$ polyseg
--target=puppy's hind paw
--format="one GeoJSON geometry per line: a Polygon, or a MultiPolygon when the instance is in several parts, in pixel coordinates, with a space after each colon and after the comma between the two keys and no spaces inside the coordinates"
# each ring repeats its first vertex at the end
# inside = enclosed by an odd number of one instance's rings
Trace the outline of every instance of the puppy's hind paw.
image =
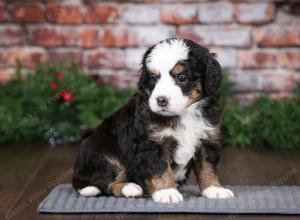
{"type": "Polygon", "coordinates": [[[234,196],[233,192],[230,190],[220,186],[211,186],[206,188],[202,191],[201,195],[207,198],[213,199],[214,198],[233,198],[234,196]]]}
{"type": "Polygon", "coordinates": [[[88,186],[86,187],[85,187],[81,189],[78,190],[79,194],[83,196],[88,197],[96,196],[100,194],[101,194],[100,188],[99,190],[96,186],[88,186]]]}

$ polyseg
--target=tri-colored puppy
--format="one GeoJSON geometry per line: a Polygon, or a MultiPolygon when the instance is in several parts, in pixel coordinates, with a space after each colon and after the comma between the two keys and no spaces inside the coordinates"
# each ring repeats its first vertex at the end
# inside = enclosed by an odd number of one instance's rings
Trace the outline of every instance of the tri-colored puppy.
{"type": "Polygon", "coordinates": [[[130,197],[141,196],[145,194],[151,195],[155,202],[172,203],[183,201],[183,197],[177,189],[178,184],[183,183],[192,168],[196,177],[203,196],[210,198],[227,198],[235,196],[230,190],[221,186],[216,173],[216,166],[219,160],[220,142],[221,135],[219,126],[221,111],[218,104],[221,75],[221,67],[212,54],[205,48],[189,40],[172,38],[162,41],[148,49],[143,56],[140,79],[138,85],[138,93],[124,106],[103,121],[94,134],[83,141],[76,160],[73,181],[73,186],[82,196],[96,196],[100,194],[130,197]]]}

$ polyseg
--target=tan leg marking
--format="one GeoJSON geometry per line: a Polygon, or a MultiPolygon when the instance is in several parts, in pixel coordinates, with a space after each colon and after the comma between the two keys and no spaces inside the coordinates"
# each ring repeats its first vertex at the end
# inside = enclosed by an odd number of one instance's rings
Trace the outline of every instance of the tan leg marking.
{"type": "Polygon", "coordinates": [[[108,189],[114,196],[118,197],[122,197],[123,196],[122,191],[123,187],[129,183],[126,182],[115,182],[111,183],[108,187],[108,189]]]}
{"type": "Polygon", "coordinates": [[[218,177],[215,173],[213,168],[211,164],[205,161],[203,161],[203,162],[199,164],[195,164],[193,168],[197,181],[201,190],[213,185],[216,186],[220,186],[220,183],[218,177]]]}
{"type": "Polygon", "coordinates": [[[151,179],[146,181],[149,193],[152,193],[159,190],[164,189],[171,188],[175,188],[177,187],[177,183],[176,185],[174,178],[172,171],[170,167],[168,167],[168,169],[160,176],[156,176],[151,179]]]}
{"type": "Polygon", "coordinates": [[[127,184],[126,177],[126,172],[125,167],[121,164],[119,160],[113,157],[109,156],[106,155],[105,158],[107,161],[113,168],[118,174],[113,182],[109,184],[108,189],[108,191],[112,193],[113,195],[117,197],[121,197],[122,195],[122,188],[127,184]]]}
{"type": "Polygon", "coordinates": [[[174,176],[170,167],[168,167],[168,169],[160,176],[155,177],[151,179],[151,180],[147,182],[148,191],[152,194],[152,198],[154,202],[163,203],[177,203],[183,201],[183,197],[181,193],[177,190],[177,184],[175,183],[174,176]]]}

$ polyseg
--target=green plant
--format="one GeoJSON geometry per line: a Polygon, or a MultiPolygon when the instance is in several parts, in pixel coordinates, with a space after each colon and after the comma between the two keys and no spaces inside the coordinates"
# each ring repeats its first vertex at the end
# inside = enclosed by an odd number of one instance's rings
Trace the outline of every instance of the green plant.
{"type": "Polygon", "coordinates": [[[222,100],[224,104],[224,110],[222,120],[222,129],[224,144],[228,146],[232,146],[245,148],[250,147],[262,146],[279,149],[293,149],[300,148],[300,115],[299,84],[295,89],[295,96],[285,98],[278,100],[274,100],[267,96],[262,97],[247,106],[239,106],[231,99],[231,88],[228,76],[224,76],[222,84],[228,86],[223,86],[221,93],[223,95],[222,100]]]}
{"type": "Polygon", "coordinates": [[[224,106],[229,103],[232,103],[234,99],[230,98],[234,95],[233,94],[232,88],[233,84],[230,80],[229,78],[229,74],[228,70],[224,70],[222,74],[222,79],[220,87],[220,103],[224,106]]]}
{"type": "MultiPolygon", "coordinates": [[[[22,67],[18,64],[15,78],[4,85],[0,86],[0,144],[6,143],[47,142],[52,145],[74,142],[80,139],[85,132],[93,130],[100,124],[102,120],[121,105],[127,101],[134,91],[126,90],[121,91],[113,87],[101,85],[89,78],[82,75],[74,64],[60,64],[52,65],[44,64],[37,67],[34,71],[27,73],[25,78],[21,73],[22,67]]],[[[232,98],[232,84],[229,80],[227,72],[225,71],[221,87],[221,101],[224,106],[222,121],[223,140],[226,146],[246,147],[265,146],[272,148],[291,149],[300,148],[300,112],[299,87],[295,88],[296,95],[290,98],[286,98],[276,101],[264,96],[250,105],[242,107],[237,105],[232,98]]]]}
{"type": "Polygon", "coordinates": [[[52,65],[44,64],[37,67],[34,71],[27,73],[25,78],[19,73],[23,70],[19,64],[16,70],[16,77],[4,85],[0,86],[0,132],[2,133],[0,137],[0,143],[10,143],[14,142],[18,143],[44,141],[48,141],[52,145],[73,142],[79,140],[84,132],[95,129],[100,124],[101,120],[127,100],[132,94],[131,90],[121,91],[109,86],[102,86],[81,74],[75,65],[71,64],[62,64],[52,65]]]}

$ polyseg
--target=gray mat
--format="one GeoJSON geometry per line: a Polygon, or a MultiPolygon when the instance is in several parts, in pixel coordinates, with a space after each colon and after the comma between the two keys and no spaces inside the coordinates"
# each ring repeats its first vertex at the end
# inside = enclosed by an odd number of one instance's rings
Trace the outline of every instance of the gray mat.
{"type": "Polygon", "coordinates": [[[184,202],[173,204],[164,204],[154,203],[151,199],[143,198],[125,198],[107,197],[103,196],[86,198],[81,196],[72,188],[70,184],[63,184],[55,187],[45,199],[41,203],[38,208],[38,212],[51,213],[120,213],[124,212],[145,213],[226,213],[230,214],[243,213],[253,213],[262,214],[266,213],[281,214],[300,214],[300,186],[228,186],[235,194],[236,198],[224,199],[208,199],[199,196],[199,190],[197,186],[189,185],[180,189],[184,196],[184,202]]]}

